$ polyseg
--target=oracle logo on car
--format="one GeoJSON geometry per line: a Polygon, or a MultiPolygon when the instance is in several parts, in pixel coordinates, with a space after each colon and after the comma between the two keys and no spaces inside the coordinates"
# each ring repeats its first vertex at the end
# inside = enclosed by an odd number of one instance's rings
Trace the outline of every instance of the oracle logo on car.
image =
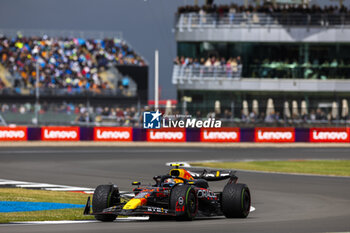
{"type": "Polygon", "coordinates": [[[185,129],[183,128],[172,128],[170,129],[163,129],[151,130],[147,130],[147,141],[160,142],[185,142],[186,140],[186,136],[185,129]]]}
{"type": "Polygon", "coordinates": [[[0,141],[26,141],[27,139],[27,127],[0,127],[0,141]]]}
{"type": "Polygon", "coordinates": [[[78,141],[80,138],[80,134],[79,127],[42,127],[41,130],[41,139],[44,141],[78,141]]]}
{"type": "Polygon", "coordinates": [[[295,129],[293,128],[255,128],[255,142],[295,142],[295,129]]]}
{"type": "Polygon", "coordinates": [[[350,128],[310,128],[310,142],[350,142],[350,128]]]}
{"type": "Polygon", "coordinates": [[[132,141],[133,137],[132,136],[132,128],[130,127],[95,127],[94,130],[94,140],[97,141],[132,141]]]}
{"type": "Polygon", "coordinates": [[[213,128],[205,129],[207,128],[201,128],[200,137],[200,141],[203,142],[240,142],[240,129],[238,128],[219,128],[221,129],[213,128]]]}

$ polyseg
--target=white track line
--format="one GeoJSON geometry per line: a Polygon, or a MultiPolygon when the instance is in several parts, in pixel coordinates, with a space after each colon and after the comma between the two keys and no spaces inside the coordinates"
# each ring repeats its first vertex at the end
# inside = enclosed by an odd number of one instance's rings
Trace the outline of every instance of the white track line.
{"type": "MultiPolygon", "coordinates": [[[[45,225],[64,224],[75,224],[94,223],[100,223],[100,221],[94,220],[61,220],[57,221],[38,221],[18,222],[12,222],[9,224],[0,224],[0,227],[6,225],[13,225],[17,224],[26,225],[45,225]]],[[[147,216],[145,217],[128,217],[118,218],[114,221],[116,222],[135,221],[145,221],[149,219],[149,217],[147,216]]]]}
{"type": "MultiPolygon", "coordinates": [[[[78,152],[83,153],[97,153],[101,152],[100,150],[96,150],[92,149],[93,150],[33,150],[19,151],[21,150],[15,151],[0,151],[0,154],[45,154],[49,153],[60,154],[74,153],[78,152]]],[[[147,152],[159,152],[168,153],[168,152],[172,153],[193,152],[200,152],[200,150],[196,149],[153,149],[151,150],[147,150],[147,152]]],[[[137,150],[133,150],[121,149],[123,150],[118,150],[119,153],[143,153],[146,151],[141,149],[137,150]]],[[[102,152],[107,153],[116,153],[116,151],[114,150],[105,150],[102,152]]],[[[170,145],[176,147],[175,143],[174,145],[170,145]]]]}
{"type": "Polygon", "coordinates": [[[52,184],[19,184],[21,185],[16,185],[17,187],[24,188],[41,188],[60,187],[60,186],[52,184]]]}
{"type": "Polygon", "coordinates": [[[7,187],[8,186],[12,186],[20,188],[35,189],[39,189],[53,191],[76,191],[88,193],[88,194],[93,193],[94,189],[93,188],[79,187],[70,186],[64,185],[51,184],[43,183],[30,182],[20,181],[1,179],[0,180],[0,189],[2,185],[3,186],[7,187]]]}
{"type": "Polygon", "coordinates": [[[56,191],[84,191],[82,192],[89,191],[93,191],[95,190],[90,188],[76,187],[62,187],[56,188],[58,186],[53,186],[54,188],[45,188],[45,190],[56,191]]]}
{"type": "Polygon", "coordinates": [[[28,182],[17,181],[7,180],[1,180],[0,183],[0,185],[18,185],[31,184],[28,182]]]}
{"type": "MultiPolygon", "coordinates": [[[[78,221],[70,220],[72,221],[66,220],[60,220],[58,221],[37,221],[19,222],[11,222],[11,226],[13,224],[34,225],[38,224],[42,225],[59,224],[68,224],[83,223],[87,223],[100,222],[96,220],[81,220],[83,221],[77,220],[78,221]]],[[[1,227],[1,223],[0,225],[1,227]]],[[[8,225],[7,223],[6,225],[8,225]]]]}

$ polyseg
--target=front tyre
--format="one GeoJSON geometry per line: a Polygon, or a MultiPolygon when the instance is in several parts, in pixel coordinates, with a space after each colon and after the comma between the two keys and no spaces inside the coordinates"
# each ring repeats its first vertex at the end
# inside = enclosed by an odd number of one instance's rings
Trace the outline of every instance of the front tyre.
{"type": "Polygon", "coordinates": [[[251,200],[250,191],[246,184],[227,184],[224,188],[223,192],[222,193],[222,198],[221,203],[222,211],[227,218],[246,218],[249,214],[251,204],[251,200]]]}
{"type": "MultiPolygon", "coordinates": [[[[120,203],[120,199],[119,190],[116,186],[112,185],[99,185],[95,190],[93,195],[92,202],[92,207],[93,213],[96,213],[101,212],[105,209],[120,203]]],[[[117,215],[109,214],[102,214],[100,215],[95,215],[95,219],[102,221],[108,222],[113,221],[116,219],[117,215]]]]}
{"type": "Polygon", "coordinates": [[[176,216],[176,220],[181,221],[190,221],[196,216],[198,209],[198,201],[196,193],[194,189],[189,185],[177,185],[172,188],[170,196],[170,208],[171,210],[175,210],[176,216]]]}

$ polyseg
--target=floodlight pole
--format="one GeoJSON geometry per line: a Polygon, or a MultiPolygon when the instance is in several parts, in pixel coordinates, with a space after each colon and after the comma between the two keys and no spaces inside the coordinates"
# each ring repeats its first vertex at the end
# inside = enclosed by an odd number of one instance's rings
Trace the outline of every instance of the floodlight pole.
{"type": "Polygon", "coordinates": [[[36,75],[35,92],[36,101],[35,106],[35,124],[38,125],[38,120],[39,104],[39,64],[40,63],[36,62],[36,75]]]}
{"type": "Polygon", "coordinates": [[[155,95],[154,93],[155,98],[155,102],[154,106],[155,110],[158,110],[159,106],[159,91],[158,93],[159,87],[159,52],[157,48],[155,51],[155,95]]]}

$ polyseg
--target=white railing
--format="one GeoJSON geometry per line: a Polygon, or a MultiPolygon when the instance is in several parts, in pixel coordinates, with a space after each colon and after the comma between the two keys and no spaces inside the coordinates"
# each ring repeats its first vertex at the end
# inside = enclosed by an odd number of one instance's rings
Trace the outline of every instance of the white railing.
{"type": "Polygon", "coordinates": [[[238,27],[244,27],[248,26],[255,27],[267,26],[271,27],[294,26],[308,27],[309,26],[332,27],[339,27],[350,26],[350,14],[314,14],[292,13],[273,13],[269,14],[263,13],[245,13],[228,13],[224,14],[208,13],[182,13],[177,16],[177,29],[181,31],[185,29],[189,30],[199,28],[215,28],[238,27]]]}
{"type": "Polygon", "coordinates": [[[123,40],[123,36],[122,32],[118,31],[103,31],[81,30],[68,30],[46,29],[10,29],[0,28],[0,36],[6,36],[15,37],[18,35],[22,35],[26,37],[30,37],[39,36],[41,37],[45,35],[50,37],[67,38],[77,38],[94,39],[98,39],[113,38],[123,40]]]}
{"type": "Polygon", "coordinates": [[[208,79],[212,80],[219,79],[230,79],[234,78],[237,79],[241,78],[242,70],[242,65],[232,66],[215,66],[193,65],[174,65],[173,70],[173,83],[176,84],[179,82],[181,83],[185,80],[189,81],[194,80],[208,80],[208,79]]]}

